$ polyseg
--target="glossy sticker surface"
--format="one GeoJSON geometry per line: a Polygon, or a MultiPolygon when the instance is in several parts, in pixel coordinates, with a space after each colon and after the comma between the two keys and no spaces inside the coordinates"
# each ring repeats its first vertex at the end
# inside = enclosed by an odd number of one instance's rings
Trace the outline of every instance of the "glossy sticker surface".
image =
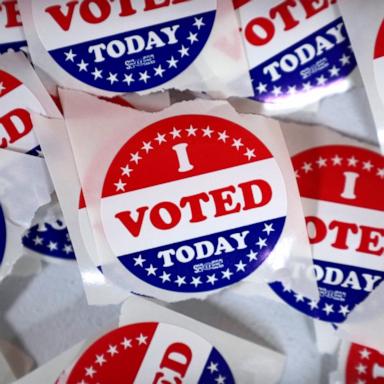
{"type": "Polygon", "coordinates": [[[21,21],[19,12],[17,2],[16,0],[4,0],[0,2],[0,54],[11,52],[18,51],[23,48],[27,47],[21,21]]]}
{"type": "Polygon", "coordinates": [[[384,354],[376,350],[357,344],[352,344],[348,355],[346,369],[346,384],[380,384],[384,383],[384,354]]]}
{"type": "Polygon", "coordinates": [[[180,74],[191,65],[203,49],[212,31],[216,14],[216,0],[175,0],[166,2],[140,1],[113,1],[104,0],[92,1],[86,0],[61,3],[54,0],[33,2],[33,16],[37,31],[42,43],[56,63],[66,72],[81,82],[93,87],[108,91],[119,92],[136,92],[162,85],[180,74]]]}
{"type": "Polygon", "coordinates": [[[351,48],[344,24],[335,2],[330,1],[316,2],[250,0],[248,1],[235,1],[240,17],[243,36],[250,65],[250,72],[253,83],[255,99],[262,102],[277,102],[283,99],[291,99],[303,94],[309,97],[313,94],[348,77],[356,66],[356,61],[351,48]]]}
{"type": "MultiPolygon", "coordinates": [[[[360,303],[383,281],[384,275],[381,258],[384,252],[384,203],[381,192],[384,187],[384,158],[379,154],[362,148],[349,146],[325,146],[308,150],[295,155],[292,159],[302,199],[309,237],[312,247],[315,273],[321,298],[319,302],[314,302],[291,290],[278,282],[270,285],[282,299],[295,308],[308,315],[324,321],[336,323],[343,322],[348,314],[360,303]]],[[[300,271],[303,275],[314,271],[300,271]]]]}
{"type": "Polygon", "coordinates": [[[153,323],[138,323],[119,328],[103,336],[87,349],[75,364],[67,380],[67,384],[85,383],[92,384],[100,383],[131,384],[151,383],[158,384],[167,382],[182,383],[215,384],[234,384],[235,382],[230,368],[220,352],[204,339],[188,330],[170,324],[151,322],[153,323]]]}
{"type": "Polygon", "coordinates": [[[225,287],[241,280],[254,272],[265,260],[278,242],[284,226],[287,210],[287,198],[284,180],[277,162],[263,143],[248,130],[231,121],[213,116],[201,115],[181,115],[162,120],[147,127],[128,140],[115,157],[110,166],[104,182],[101,205],[101,216],[105,234],[113,253],[128,271],[142,281],[152,286],[172,291],[185,292],[203,292],[225,287]]]}

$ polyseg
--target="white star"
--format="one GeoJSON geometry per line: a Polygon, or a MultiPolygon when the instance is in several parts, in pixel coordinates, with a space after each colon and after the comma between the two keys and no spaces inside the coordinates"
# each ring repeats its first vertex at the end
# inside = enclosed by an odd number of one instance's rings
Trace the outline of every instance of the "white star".
{"type": "Polygon", "coordinates": [[[78,64],[77,65],[79,68],[79,72],[86,71],[88,71],[87,68],[89,64],[85,62],[83,61],[85,60],[80,60],[82,61],[78,64]]]}
{"type": "Polygon", "coordinates": [[[157,133],[157,135],[155,139],[157,142],[158,140],[158,144],[160,144],[167,141],[165,138],[165,134],[163,134],[157,133]]]}
{"type": "Polygon", "coordinates": [[[197,128],[194,128],[192,125],[187,129],[186,130],[188,134],[188,138],[190,136],[196,136],[196,134],[197,128]]]}
{"type": "Polygon", "coordinates": [[[347,159],[349,167],[350,166],[355,167],[357,165],[358,161],[353,155],[352,157],[351,157],[347,159]]]}
{"type": "Polygon", "coordinates": [[[363,169],[369,171],[371,171],[372,167],[373,169],[373,164],[369,161],[365,161],[367,162],[363,162],[363,169]]]}
{"type": "Polygon", "coordinates": [[[328,70],[330,74],[331,77],[334,77],[339,75],[340,69],[334,65],[331,69],[328,70]]]}
{"type": "Polygon", "coordinates": [[[211,138],[211,136],[213,132],[213,130],[208,126],[209,127],[205,128],[202,129],[203,133],[203,137],[207,137],[211,138]]]}
{"type": "Polygon", "coordinates": [[[140,163],[139,162],[142,158],[139,154],[139,152],[135,152],[137,153],[132,153],[130,154],[131,158],[130,161],[134,162],[136,164],[140,163]]]}
{"type": "Polygon", "coordinates": [[[184,45],[181,46],[183,47],[179,50],[177,51],[180,53],[181,57],[188,56],[189,56],[189,48],[184,47],[184,45]]]}
{"type": "Polygon", "coordinates": [[[273,227],[273,223],[268,224],[264,223],[264,229],[261,231],[266,232],[267,232],[268,237],[272,231],[273,232],[275,231],[273,227]]]}
{"type": "Polygon", "coordinates": [[[322,76],[316,78],[317,84],[318,85],[322,86],[323,85],[327,82],[327,80],[325,76],[324,75],[320,75],[322,76]]]}
{"type": "Polygon", "coordinates": [[[215,275],[216,274],[211,274],[213,275],[208,275],[207,278],[207,283],[211,283],[213,286],[217,280],[218,280],[215,275]]]}
{"type": "Polygon", "coordinates": [[[144,269],[147,271],[147,276],[152,275],[156,276],[156,272],[158,268],[154,267],[151,263],[150,266],[147,268],[144,269]]]}
{"type": "Polygon", "coordinates": [[[223,132],[219,132],[218,135],[219,136],[218,140],[221,141],[226,142],[227,138],[229,138],[229,134],[228,136],[225,130],[223,132]]]}
{"type": "Polygon", "coordinates": [[[106,360],[103,354],[101,355],[96,355],[96,359],[95,363],[101,366],[106,362],[106,360]]]}
{"type": "Polygon", "coordinates": [[[342,66],[344,66],[348,64],[350,64],[350,56],[349,56],[345,54],[343,54],[343,56],[338,60],[341,62],[342,66]]]}
{"type": "Polygon", "coordinates": [[[85,368],[86,372],[85,375],[90,377],[92,378],[95,374],[96,373],[95,369],[91,366],[92,367],[85,368]]]}
{"type": "Polygon", "coordinates": [[[218,371],[218,363],[214,363],[213,360],[207,368],[210,372],[212,375],[213,373],[218,371]]]}
{"type": "Polygon", "coordinates": [[[118,82],[117,75],[118,74],[113,74],[110,72],[109,71],[109,75],[107,79],[111,84],[111,86],[114,82],[118,82]]]}
{"type": "Polygon", "coordinates": [[[308,302],[309,307],[310,305],[311,310],[315,310],[313,309],[318,308],[318,305],[316,301],[312,300],[313,301],[308,302]]]}
{"type": "Polygon", "coordinates": [[[132,171],[132,169],[127,165],[124,167],[120,167],[123,176],[126,175],[124,176],[130,177],[130,175],[132,171]]]}
{"type": "Polygon", "coordinates": [[[237,264],[235,264],[236,270],[238,273],[241,269],[241,271],[245,271],[246,264],[245,264],[240,260],[241,261],[237,264]]]}
{"type": "Polygon", "coordinates": [[[190,284],[195,286],[196,287],[201,284],[202,284],[200,277],[199,276],[197,277],[192,277],[192,282],[190,284]]]}
{"type": "Polygon", "coordinates": [[[325,167],[327,162],[327,159],[325,159],[321,157],[320,156],[316,162],[317,163],[319,168],[325,167]]]}
{"type": "Polygon", "coordinates": [[[133,77],[133,74],[132,73],[128,75],[126,74],[124,74],[124,78],[123,82],[127,83],[128,86],[130,86],[132,82],[134,82],[135,81],[133,77]]]}
{"type": "Polygon", "coordinates": [[[123,183],[121,179],[119,179],[118,183],[114,183],[114,184],[116,187],[116,192],[121,191],[125,191],[125,189],[126,183],[123,183]]]}
{"type": "Polygon", "coordinates": [[[258,253],[253,251],[254,250],[250,250],[250,251],[247,255],[247,256],[249,259],[249,261],[253,261],[258,259],[257,258],[258,253]]]}
{"type": "Polygon", "coordinates": [[[305,173],[307,173],[311,171],[312,171],[312,164],[310,163],[304,162],[303,166],[301,167],[305,173]]]}
{"type": "Polygon", "coordinates": [[[176,280],[175,281],[175,282],[178,286],[179,287],[184,284],[186,284],[185,279],[185,278],[183,275],[182,277],[178,275],[176,280]]]}
{"type": "Polygon", "coordinates": [[[195,33],[189,32],[189,36],[186,38],[190,41],[191,45],[195,42],[199,41],[198,40],[197,35],[197,33],[193,34],[195,33]]]}
{"type": "Polygon", "coordinates": [[[355,368],[358,372],[360,374],[365,374],[366,372],[367,366],[366,366],[361,363],[360,364],[355,367],[355,368]]]}
{"type": "Polygon", "coordinates": [[[132,348],[132,339],[128,339],[125,337],[121,343],[122,346],[123,344],[124,349],[132,348]]]}
{"type": "Polygon", "coordinates": [[[167,68],[177,68],[177,66],[178,60],[177,60],[172,56],[170,60],[167,60],[169,67],[167,68]]]}
{"type": "Polygon", "coordinates": [[[298,293],[296,293],[295,296],[295,301],[298,302],[304,302],[304,296],[298,293]]]}
{"type": "Polygon", "coordinates": [[[344,316],[345,316],[351,311],[349,310],[347,305],[343,306],[344,305],[340,305],[340,308],[339,313],[340,313],[344,316]]]}
{"type": "Polygon", "coordinates": [[[150,80],[150,76],[149,76],[147,71],[143,71],[145,72],[141,72],[139,73],[140,77],[139,80],[144,82],[146,84],[148,80],[149,78],[150,80]]]}
{"type": "Polygon", "coordinates": [[[258,94],[262,94],[266,92],[267,92],[267,85],[261,82],[259,82],[258,86],[256,88],[258,92],[258,94]]]}
{"type": "Polygon", "coordinates": [[[135,263],[134,266],[140,265],[140,267],[143,267],[143,263],[147,260],[143,258],[142,257],[141,253],[138,257],[134,258],[135,263]]]}
{"type": "Polygon", "coordinates": [[[297,93],[296,86],[288,86],[288,91],[287,91],[289,95],[293,95],[297,93]]]}
{"type": "Polygon", "coordinates": [[[336,155],[331,159],[333,163],[333,165],[341,165],[342,159],[342,158],[337,155],[336,155]]]}
{"type": "Polygon", "coordinates": [[[136,338],[136,339],[138,343],[138,345],[147,344],[147,338],[149,337],[142,335],[144,334],[140,333],[140,336],[136,338]]]}
{"type": "Polygon", "coordinates": [[[229,270],[229,269],[228,267],[225,271],[221,271],[222,275],[222,279],[226,278],[226,279],[230,280],[231,276],[232,275],[234,274],[229,270]]]}
{"type": "Polygon", "coordinates": [[[289,284],[287,283],[285,284],[283,284],[283,292],[291,292],[292,290],[289,284]]]}
{"type": "Polygon", "coordinates": [[[145,151],[147,153],[154,148],[152,147],[151,142],[144,142],[142,143],[143,145],[141,149],[145,151]]]}
{"type": "Polygon", "coordinates": [[[277,97],[282,94],[281,88],[280,86],[276,87],[278,86],[274,86],[272,92],[275,97],[277,97]]]}
{"type": "Polygon", "coordinates": [[[158,76],[163,77],[163,74],[165,71],[160,64],[157,68],[154,68],[155,72],[155,76],[158,76]]]}
{"type": "Polygon", "coordinates": [[[306,92],[311,90],[312,88],[311,82],[309,81],[305,83],[303,83],[303,90],[306,91],[306,92]]]}
{"type": "Polygon", "coordinates": [[[107,351],[111,356],[115,356],[113,355],[118,354],[117,346],[115,345],[109,345],[109,347],[107,351]]]}
{"type": "Polygon", "coordinates": [[[103,77],[102,74],[102,70],[98,70],[96,67],[92,73],[90,73],[94,76],[94,80],[99,79],[97,78],[101,78],[103,77]]]}
{"type": "Polygon", "coordinates": [[[177,137],[181,137],[181,133],[180,135],[181,130],[180,129],[176,129],[176,127],[174,127],[172,131],[169,133],[171,134],[173,139],[175,139],[177,137]]]}
{"type": "Polygon", "coordinates": [[[34,244],[37,245],[42,245],[43,243],[43,239],[41,237],[37,236],[33,239],[34,244]]]}
{"type": "Polygon", "coordinates": [[[215,379],[215,380],[217,384],[225,384],[225,382],[226,378],[224,376],[220,375],[215,379]]]}
{"type": "Polygon", "coordinates": [[[261,249],[267,246],[266,242],[267,240],[268,239],[263,239],[259,237],[257,242],[255,244],[259,246],[259,249],[261,249]]]}
{"type": "Polygon", "coordinates": [[[73,53],[72,49],[68,52],[64,52],[65,56],[66,56],[65,61],[69,61],[74,62],[74,58],[78,55],[73,53]]]}
{"type": "Polygon", "coordinates": [[[358,384],[366,384],[366,381],[361,379],[357,379],[359,380],[355,383],[358,384]]]}
{"type": "Polygon", "coordinates": [[[255,157],[256,157],[255,153],[253,152],[256,150],[247,148],[245,154],[244,152],[244,157],[245,155],[248,159],[249,160],[250,160],[255,157]]]}
{"type": "Polygon", "coordinates": [[[377,170],[377,174],[375,174],[381,178],[384,178],[384,168],[379,169],[377,170]]]}
{"type": "Polygon", "coordinates": [[[296,178],[300,178],[299,171],[297,170],[295,170],[295,176],[296,178]]]}
{"type": "Polygon", "coordinates": [[[72,253],[73,251],[73,249],[71,245],[69,244],[65,244],[63,250],[66,254],[72,253]]]}
{"type": "Polygon", "coordinates": [[[371,354],[372,353],[365,348],[361,350],[360,349],[359,353],[362,359],[369,359],[371,354]]]}
{"type": "Polygon", "coordinates": [[[242,139],[233,139],[233,142],[232,147],[235,147],[238,151],[242,145],[243,147],[243,144],[241,140],[242,139]]]}
{"type": "Polygon", "coordinates": [[[170,282],[171,281],[170,278],[171,275],[170,274],[165,272],[164,270],[162,274],[160,277],[160,278],[162,281],[162,283],[166,283],[164,282],[168,281],[170,282]]]}
{"type": "Polygon", "coordinates": [[[205,24],[204,22],[203,24],[203,17],[199,18],[195,17],[195,19],[194,17],[195,23],[192,25],[195,26],[199,31],[201,27],[206,25],[205,24]]]}
{"type": "Polygon", "coordinates": [[[333,307],[333,305],[332,304],[328,304],[326,303],[323,309],[324,313],[325,311],[328,316],[329,314],[334,312],[333,307]]]}
{"type": "Polygon", "coordinates": [[[0,94],[7,88],[4,86],[4,82],[0,82],[0,94]]]}
{"type": "Polygon", "coordinates": [[[51,240],[47,246],[50,250],[50,251],[57,250],[57,242],[53,242],[51,240]]]}

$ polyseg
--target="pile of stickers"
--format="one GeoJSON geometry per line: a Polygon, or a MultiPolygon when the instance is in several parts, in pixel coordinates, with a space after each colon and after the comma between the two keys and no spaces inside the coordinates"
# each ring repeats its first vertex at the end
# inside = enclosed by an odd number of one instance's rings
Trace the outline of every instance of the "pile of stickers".
{"type": "MultiPolygon", "coordinates": [[[[18,381],[22,384],[163,383],[208,384],[279,383],[284,367],[284,355],[234,336],[156,305],[148,298],[167,303],[194,298],[202,300],[225,289],[241,295],[259,295],[290,306],[313,320],[319,352],[333,353],[338,369],[329,377],[330,383],[366,384],[384,382],[384,233],[384,159],[379,149],[384,150],[384,2],[377,0],[204,0],[90,0],[68,1],[46,0],[0,0],[0,282],[7,276],[38,272],[31,262],[78,263],[89,305],[122,304],[119,327],[82,342],[18,381]],[[377,129],[378,145],[366,143],[326,127],[288,123],[282,117],[301,110],[316,113],[319,101],[330,95],[345,93],[360,81],[361,74],[377,129]]],[[[15,369],[17,357],[0,346],[0,384],[11,383],[31,369],[31,364],[15,369]]]]}

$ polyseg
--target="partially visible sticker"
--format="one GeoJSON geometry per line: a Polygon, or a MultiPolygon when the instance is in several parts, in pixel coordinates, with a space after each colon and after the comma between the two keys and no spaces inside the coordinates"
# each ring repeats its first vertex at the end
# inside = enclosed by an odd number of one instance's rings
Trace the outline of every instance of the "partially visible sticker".
{"type": "Polygon", "coordinates": [[[27,43],[24,36],[23,29],[18,8],[17,0],[4,0],[0,2],[0,54],[8,52],[15,52],[27,47],[27,43]]]}
{"type": "Polygon", "coordinates": [[[23,245],[27,248],[37,253],[47,256],[55,258],[72,260],[76,258],[73,250],[68,231],[63,221],[59,220],[54,221],[38,224],[37,224],[30,228],[23,237],[23,245]]]}
{"type": "Polygon", "coordinates": [[[271,284],[271,288],[286,302],[300,311],[310,316],[327,322],[340,323],[344,321],[349,313],[369,295],[384,280],[384,271],[381,258],[384,253],[384,201],[381,194],[384,189],[384,158],[379,154],[362,148],[350,146],[325,146],[307,150],[296,155],[292,158],[305,213],[309,238],[312,245],[314,266],[311,271],[296,271],[301,274],[314,273],[318,283],[320,301],[316,302],[302,296],[279,282],[271,284]]]}
{"type": "Polygon", "coordinates": [[[7,237],[5,221],[4,215],[0,204],[0,266],[1,266],[4,256],[5,252],[7,237]]]}
{"type": "Polygon", "coordinates": [[[150,322],[128,325],[114,330],[99,339],[87,349],[77,361],[71,370],[66,384],[76,384],[81,383],[94,384],[98,383],[131,384],[154,383],[152,384],[171,383],[226,384],[234,384],[235,380],[228,364],[218,350],[207,341],[195,333],[177,326],[164,323],[150,322]]]}
{"type": "Polygon", "coordinates": [[[162,120],[143,129],[127,141],[114,158],[105,177],[101,201],[101,218],[107,240],[114,254],[130,274],[153,287],[176,292],[206,292],[232,285],[252,274],[268,257],[281,237],[287,213],[287,196],[285,182],[278,163],[266,146],[250,131],[229,120],[207,115],[181,115],[162,120]]]}
{"type": "Polygon", "coordinates": [[[319,90],[338,83],[349,76],[357,65],[344,24],[335,1],[324,2],[320,5],[316,2],[296,2],[252,0],[234,1],[239,10],[242,31],[250,67],[250,72],[254,89],[254,97],[257,101],[274,103],[284,99],[293,99],[299,95],[304,94],[308,97],[319,90]]]}
{"type": "Polygon", "coordinates": [[[195,60],[204,48],[212,31],[216,14],[216,0],[176,0],[159,3],[147,0],[142,2],[120,1],[111,2],[107,0],[90,1],[86,0],[69,2],[65,5],[55,0],[32,1],[34,23],[42,43],[55,62],[66,72],[76,79],[89,86],[112,92],[137,92],[162,85],[184,72],[195,60]]]}
{"type": "Polygon", "coordinates": [[[384,80],[384,20],[379,29],[378,34],[376,40],[374,51],[374,72],[376,80],[376,86],[379,96],[380,94],[381,101],[384,105],[384,93],[382,85],[384,80]]]}
{"type": "Polygon", "coordinates": [[[378,351],[359,344],[352,344],[347,359],[346,370],[345,374],[346,378],[345,384],[384,384],[384,351],[378,351]]]}
{"type": "Polygon", "coordinates": [[[0,148],[13,149],[28,154],[37,155],[41,155],[41,151],[36,137],[33,131],[33,124],[28,109],[41,113],[45,112],[41,104],[31,91],[19,80],[7,72],[0,70],[0,148]]]}

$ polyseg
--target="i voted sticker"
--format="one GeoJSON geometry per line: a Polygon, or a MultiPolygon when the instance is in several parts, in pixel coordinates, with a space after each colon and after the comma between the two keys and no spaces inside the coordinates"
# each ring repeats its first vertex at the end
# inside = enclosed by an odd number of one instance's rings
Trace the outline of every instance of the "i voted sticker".
{"type": "Polygon", "coordinates": [[[374,71],[376,82],[376,87],[381,99],[382,103],[384,103],[384,92],[382,86],[384,79],[384,23],[383,21],[379,29],[375,45],[374,54],[374,71]]]}
{"type": "Polygon", "coordinates": [[[227,384],[234,384],[235,380],[228,364],[218,350],[207,341],[198,335],[190,331],[171,324],[151,322],[129,325],[116,329],[100,338],[85,351],[75,364],[70,373],[66,384],[72,384],[85,383],[89,384],[104,383],[115,383],[134,384],[151,383],[155,384],[168,383],[227,384]]]}
{"type": "Polygon", "coordinates": [[[335,85],[342,80],[349,76],[356,66],[356,62],[344,24],[335,1],[325,1],[321,3],[313,1],[279,1],[239,0],[235,2],[240,16],[242,32],[250,67],[250,72],[253,84],[255,99],[262,102],[275,102],[296,97],[301,94],[306,94],[310,95],[331,85],[335,85]]]}
{"type": "Polygon", "coordinates": [[[23,237],[23,245],[34,252],[47,256],[55,258],[73,260],[75,256],[67,228],[62,220],[54,220],[54,221],[37,224],[29,229],[23,237]]]}
{"type": "Polygon", "coordinates": [[[0,204],[0,266],[1,266],[4,256],[5,252],[7,236],[6,229],[5,220],[4,215],[0,204]]]}
{"type": "Polygon", "coordinates": [[[41,113],[45,112],[41,104],[31,91],[19,80],[7,72],[0,70],[0,148],[10,149],[33,155],[41,155],[39,144],[33,130],[33,124],[28,109],[41,113]]]}
{"type": "Polygon", "coordinates": [[[24,35],[17,2],[16,0],[4,0],[0,2],[0,54],[11,52],[18,51],[27,46],[24,35]]]}
{"type": "Polygon", "coordinates": [[[149,0],[138,2],[122,0],[114,1],[105,0],[91,1],[87,0],[62,2],[55,0],[32,1],[34,23],[41,42],[55,62],[65,71],[80,82],[99,89],[115,92],[136,92],[162,85],[179,75],[193,63],[202,51],[210,36],[216,16],[216,0],[175,0],[164,2],[156,2],[149,0]]]}
{"type": "Polygon", "coordinates": [[[345,374],[346,380],[346,384],[380,384],[384,383],[384,354],[378,351],[359,344],[352,344],[348,354],[345,374]]]}
{"type": "Polygon", "coordinates": [[[287,303],[308,315],[324,321],[336,323],[343,322],[348,314],[360,303],[383,281],[384,275],[382,259],[384,252],[384,203],[381,192],[384,187],[384,158],[379,154],[362,148],[351,146],[325,146],[307,150],[296,155],[292,158],[306,218],[308,234],[313,253],[314,271],[297,271],[302,274],[315,272],[321,301],[312,301],[293,291],[288,287],[278,282],[271,284],[272,289],[287,303]]]}
{"type": "Polygon", "coordinates": [[[287,212],[287,197],[284,179],[276,160],[266,146],[250,131],[229,120],[207,115],[181,115],[162,120],[143,129],[127,141],[119,151],[110,165],[104,181],[101,200],[101,214],[105,235],[114,254],[130,274],[153,287],[179,292],[205,292],[228,286],[245,278],[254,272],[269,256],[281,236],[287,212]]]}

